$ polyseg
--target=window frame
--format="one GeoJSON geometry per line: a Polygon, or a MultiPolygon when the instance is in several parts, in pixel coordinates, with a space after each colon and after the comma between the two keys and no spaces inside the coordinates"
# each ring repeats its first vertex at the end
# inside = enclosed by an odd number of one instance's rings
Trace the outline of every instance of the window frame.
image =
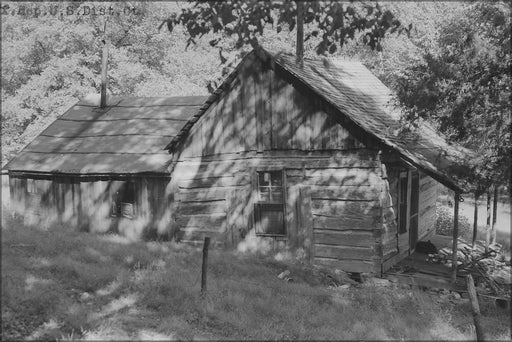
{"type": "Polygon", "coordinates": [[[137,217],[136,207],[137,201],[137,194],[134,180],[128,180],[123,182],[123,183],[112,196],[111,217],[116,218],[122,219],[123,218],[132,220],[137,217]],[[127,204],[131,205],[132,209],[131,215],[123,215],[123,204],[127,204]],[[126,201],[127,196],[132,198],[132,202],[126,201]],[[131,191],[131,194],[126,194],[131,191]]]}
{"type": "Polygon", "coordinates": [[[287,232],[288,230],[286,216],[286,191],[285,172],[283,168],[268,168],[264,169],[256,169],[255,176],[256,197],[257,197],[254,204],[254,210],[253,217],[256,236],[282,238],[287,237],[287,232]],[[281,229],[282,233],[266,233],[262,231],[261,223],[261,213],[265,211],[277,211],[282,212],[282,227],[281,229]],[[280,174],[281,188],[281,200],[279,201],[274,200],[272,193],[272,174],[277,172],[280,174]],[[260,185],[260,174],[269,173],[269,186],[260,185]],[[262,187],[269,187],[269,198],[267,201],[262,199],[260,188],[262,187]],[[272,210],[271,207],[280,208],[276,210],[272,210]],[[261,209],[266,207],[266,210],[261,210],[261,209]]]}

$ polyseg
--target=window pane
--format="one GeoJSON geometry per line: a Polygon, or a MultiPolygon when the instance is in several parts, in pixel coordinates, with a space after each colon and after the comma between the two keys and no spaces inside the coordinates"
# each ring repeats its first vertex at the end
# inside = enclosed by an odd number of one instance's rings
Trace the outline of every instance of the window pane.
{"type": "Polygon", "coordinates": [[[282,203],[283,201],[283,193],[281,189],[279,190],[275,190],[275,188],[272,188],[272,191],[270,199],[273,202],[278,202],[282,203]]]}
{"type": "Polygon", "coordinates": [[[260,172],[258,173],[259,177],[259,186],[269,186],[270,184],[270,177],[268,172],[260,172]]]}
{"type": "Polygon", "coordinates": [[[267,202],[265,201],[270,201],[270,191],[269,187],[259,187],[259,200],[262,201],[267,202]]]}
{"type": "Polygon", "coordinates": [[[270,173],[272,186],[281,187],[282,185],[282,172],[280,171],[276,171],[278,172],[272,172],[270,173]]]}
{"type": "Polygon", "coordinates": [[[256,218],[256,234],[280,235],[285,235],[284,224],[284,215],[282,205],[274,205],[256,204],[255,208],[256,218]]]}

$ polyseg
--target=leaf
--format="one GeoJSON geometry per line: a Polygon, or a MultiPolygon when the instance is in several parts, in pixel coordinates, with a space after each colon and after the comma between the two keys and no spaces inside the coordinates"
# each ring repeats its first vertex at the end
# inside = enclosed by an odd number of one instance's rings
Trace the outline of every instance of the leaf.
{"type": "Polygon", "coordinates": [[[337,49],[337,45],[334,43],[332,43],[329,47],[328,51],[329,51],[330,54],[334,54],[335,53],[337,49]]]}

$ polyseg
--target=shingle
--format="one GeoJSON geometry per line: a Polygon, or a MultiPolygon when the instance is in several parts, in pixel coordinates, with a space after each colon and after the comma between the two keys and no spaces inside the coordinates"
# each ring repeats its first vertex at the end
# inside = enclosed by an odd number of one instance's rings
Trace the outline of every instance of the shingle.
{"type": "Polygon", "coordinates": [[[120,173],[165,172],[170,155],[163,149],[166,145],[199,110],[208,97],[186,97],[150,98],[124,97],[113,97],[109,99],[110,106],[104,109],[93,106],[91,100],[84,100],[79,102],[56,120],[4,167],[8,170],[47,172],[88,173],[120,173]]]}

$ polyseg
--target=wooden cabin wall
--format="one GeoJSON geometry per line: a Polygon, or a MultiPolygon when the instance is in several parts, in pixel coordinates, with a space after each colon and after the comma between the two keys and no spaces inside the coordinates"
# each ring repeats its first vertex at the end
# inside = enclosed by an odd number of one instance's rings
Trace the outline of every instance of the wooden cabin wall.
{"type": "Polygon", "coordinates": [[[58,223],[66,224],[79,230],[103,233],[110,231],[117,232],[125,236],[135,239],[143,237],[158,237],[167,236],[169,225],[168,199],[164,192],[169,181],[169,177],[132,177],[135,187],[135,215],[134,219],[112,217],[112,205],[115,192],[126,182],[128,178],[118,177],[114,178],[105,176],[99,177],[82,177],[58,176],[42,177],[14,176],[9,177],[13,207],[17,213],[23,216],[26,224],[47,226],[58,223]]]}
{"type": "Polygon", "coordinates": [[[214,103],[203,115],[194,126],[178,152],[180,158],[201,157],[227,153],[236,153],[253,151],[288,150],[315,151],[356,149],[365,147],[330,116],[318,108],[314,101],[299,92],[270,69],[265,69],[259,60],[255,60],[250,70],[242,70],[218,103],[214,103]]]}
{"type": "Polygon", "coordinates": [[[420,172],[419,185],[419,206],[418,211],[419,215],[418,232],[418,236],[419,240],[423,240],[435,232],[436,212],[436,204],[439,188],[439,183],[432,178],[423,173],[420,172]]]}
{"type": "Polygon", "coordinates": [[[176,195],[175,232],[179,240],[200,244],[206,235],[219,244],[236,247],[244,251],[289,251],[308,259],[317,264],[323,264],[354,272],[380,272],[381,252],[380,236],[382,227],[380,204],[380,198],[384,183],[382,179],[378,152],[360,149],[335,153],[319,151],[315,153],[272,151],[260,153],[242,153],[190,159],[177,162],[174,167],[172,182],[176,195]],[[254,229],[254,205],[258,195],[255,184],[258,171],[283,170],[285,177],[285,214],[286,236],[266,237],[256,236],[254,229]]]}

